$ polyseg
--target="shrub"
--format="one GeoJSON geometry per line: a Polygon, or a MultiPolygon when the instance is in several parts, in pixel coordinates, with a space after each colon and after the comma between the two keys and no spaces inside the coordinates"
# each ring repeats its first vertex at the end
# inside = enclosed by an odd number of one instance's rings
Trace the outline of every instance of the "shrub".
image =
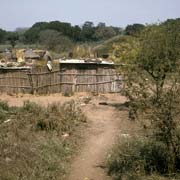
{"type": "Polygon", "coordinates": [[[58,103],[56,103],[48,105],[48,107],[44,107],[40,106],[33,102],[27,101],[25,101],[23,107],[20,108],[20,109],[16,115],[16,118],[18,115],[19,122],[18,120],[18,125],[20,126],[28,122],[30,127],[35,130],[50,131],[55,131],[59,133],[70,132],[72,132],[75,126],[76,127],[81,122],[85,122],[86,118],[81,111],[76,105],[74,101],[70,101],[61,105],[58,103]]]}
{"type": "Polygon", "coordinates": [[[66,90],[63,94],[62,92],[63,96],[68,97],[70,97],[74,95],[74,92],[72,91],[66,90]]]}
{"type": "Polygon", "coordinates": [[[35,114],[39,113],[42,109],[43,108],[39,105],[33,102],[31,102],[27,100],[28,101],[24,101],[23,107],[21,108],[23,112],[24,111],[31,113],[35,113],[35,114]]]}
{"type": "Polygon", "coordinates": [[[166,174],[168,171],[167,160],[168,156],[168,152],[165,145],[161,142],[151,141],[147,139],[128,139],[116,145],[108,157],[107,164],[108,170],[108,174],[114,177],[114,179],[120,180],[121,179],[140,179],[144,176],[155,174],[166,174]]]}
{"type": "Polygon", "coordinates": [[[2,101],[0,101],[0,124],[5,121],[8,117],[9,116],[8,113],[9,107],[7,103],[8,102],[2,101]]]}
{"type": "Polygon", "coordinates": [[[8,103],[5,101],[0,101],[0,108],[4,110],[8,111],[9,109],[8,103]]]}

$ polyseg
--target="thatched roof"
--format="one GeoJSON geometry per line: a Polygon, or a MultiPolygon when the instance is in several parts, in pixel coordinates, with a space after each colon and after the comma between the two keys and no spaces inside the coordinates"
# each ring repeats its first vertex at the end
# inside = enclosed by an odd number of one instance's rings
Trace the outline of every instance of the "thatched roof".
{"type": "Polygon", "coordinates": [[[43,57],[46,51],[44,50],[36,49],[32,51],[41,57],[39,58],[43,58],[43,57]]]}
{"type": "Polygon", "coordinates": [[[41,57],[39,55],[35,53],[31,50],[26,50],[24,54],[24,57],[27,59],[38,59],[41,57]]]}

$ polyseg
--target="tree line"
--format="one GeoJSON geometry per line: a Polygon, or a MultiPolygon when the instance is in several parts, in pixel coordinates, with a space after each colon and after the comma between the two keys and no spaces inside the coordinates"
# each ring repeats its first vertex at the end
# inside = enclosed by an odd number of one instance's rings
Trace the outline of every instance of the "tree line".
{"type": "Polygon", "coordinates": [[[73,26],[69,23],[57,21],[53,21],[49,22],[38,22],[33,25],[29,28],[17,28],[15,31],[11,32],[0,29],[0,44],[8,43],[12,45],[13,48],[15,46],[17,42],[25,44],[33,44],[40,43],[44,44],[48,43],[49,48],[51,48],[56,44],[63,41],[70,43],[71,42],[75,43],[94,42],[105,40],[118,35],[123,34],[132,35],[137,32],[144,28],[144,25],[140,24],[137,24],[129,25],[124,29],[119,27],[109,26],[102,22],[98,23],[99,24],[95,26],[93,22],[87,21],[81,26],[77,25],[73,26]]]}
{"type": "Polygon", "coordinates": [[[34,43],[39,42],[42,34],[45,33],[49,32],[51,34],[52,32],[57,34],[60,35],[68,37],[70,39],[75,42],[82,41],[82,42],[89,41],[97,41],[102,39],[106,39],[119,34],[122,30],[121,28],[110,26],[106,26],[106,24],[104,23],[99,23],[96,27],[93,22],[89,22],[89,21],[85,22],[81,27],[77,25],[73,26],[69,23],[62,22],[58,21],[52,21],[50,22],[39,22],[35,23],[32,27],[26,29],[22,28],[17,28],[15,31],[11,32],[6,31],[2,29],[0,29],[0,43],[4,43],[9,40],[11,39],[15,39],[21,42],[26,43],[34,43]]]}

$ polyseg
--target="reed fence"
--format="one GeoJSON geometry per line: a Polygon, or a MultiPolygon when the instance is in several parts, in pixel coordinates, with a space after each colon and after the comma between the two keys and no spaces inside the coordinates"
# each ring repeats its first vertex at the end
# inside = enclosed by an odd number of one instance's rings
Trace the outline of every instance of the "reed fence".
{"type": "Polygon", "coordinates": [[[34,66],[31,68],[0,68],[0,92],[13,93],[21,93],[44,94],[61,93],[78,92],[94,92],[101,93],[118,92],[121,90],[122,82],[121,76],[118,75],[113,65],[86,64],[55,64],[52,71],[48,70],[47,66],[34,66]]]}

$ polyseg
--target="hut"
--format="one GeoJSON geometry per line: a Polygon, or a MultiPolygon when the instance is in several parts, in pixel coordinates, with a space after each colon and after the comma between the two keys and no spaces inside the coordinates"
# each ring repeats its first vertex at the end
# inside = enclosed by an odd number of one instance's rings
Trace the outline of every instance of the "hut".
{"type": "Polygon", "coordinates": [[[100,93],[119,92],[121,89],[121,77],[117,72],[114,63],[112,62],[100,60],[87,60],[79,59],[81,60],[73,59],[69,59],[67,60],[60,60],[60,76],[61,92],[95,92],[100,93]]]}
{"type": "Polygon", "coordinates": [[[36,60],[40,59],[40,56],[34,52],[32,51],[34,50],[26,50],[24,54],[24,57],[26,61],[32,61],[32,63],[35,59],[36,60]]]}

